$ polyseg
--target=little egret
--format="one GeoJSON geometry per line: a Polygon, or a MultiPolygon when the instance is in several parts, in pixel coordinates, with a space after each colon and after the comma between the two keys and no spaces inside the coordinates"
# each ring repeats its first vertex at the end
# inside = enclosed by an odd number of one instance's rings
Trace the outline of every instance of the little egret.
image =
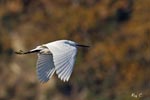
{"type": "Polygon", "coordinates": [[[51,78],[55,71],[59,78],[65,82],[66,81],[68,81],[72,73],[73,68],[77,52],[77,47],[90,47],[88,46],[79,44],[73,41],[67,40],[59,40],[57,41],[56,41],[45,44],[38,46],[34,49],[30,50],[26,52],[21,51],[21,49],[18,53],[17,51],[16,54],[25,54],[36,53],[38,54],[37,67],[37,73],[39,81],[43,83],[48,81],[51,78]]]}

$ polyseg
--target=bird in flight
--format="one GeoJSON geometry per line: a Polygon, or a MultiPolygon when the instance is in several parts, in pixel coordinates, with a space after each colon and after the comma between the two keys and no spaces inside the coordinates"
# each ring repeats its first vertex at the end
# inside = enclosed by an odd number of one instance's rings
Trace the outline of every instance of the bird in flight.
{"type": "Polygon", "coordinates": [[[24,54],[37,53],[38,57],[37,64],[36,69],[37,67],[37,75],[40,82],[44,83],[48,81],[52,76],[54,73],[55,71],[58,76],[58,78],[59,78],[65,82],[66,81],[68,81],[72,73],[77,52],[77,47],[90,47],[88,46],[79,44],[73,41],[67,40],[59,40],[57,41],[56,41],[41,45],[36,47],[36,48],[25,52],[20,50],[19,52],[14,52],[17,54],[24,54]]]}

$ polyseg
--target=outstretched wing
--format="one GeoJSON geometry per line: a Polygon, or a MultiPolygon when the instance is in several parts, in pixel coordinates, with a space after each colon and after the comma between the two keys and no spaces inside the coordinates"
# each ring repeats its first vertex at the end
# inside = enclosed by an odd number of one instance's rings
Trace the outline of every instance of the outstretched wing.
{"type": "Polygon", "coordinates": [[[54,45],[46,45],[52,53],[53,57],[54,65],[55,65],[56,73],[60,79],[64,81],[68,81],[72,73],[73,68],[74,64],[77,51],[77,48],[73,46],[66,44],[56,44],[54,45]]]}
{"type": "Polygon", "coordinates": [[[39,81],[43,83],[48,81],[52,76],[54,74],[55,70],[53,59],[52,55],[50,54],[38,54],[37,67],[37,71],[38,79],[41,80],[39,81]]]}

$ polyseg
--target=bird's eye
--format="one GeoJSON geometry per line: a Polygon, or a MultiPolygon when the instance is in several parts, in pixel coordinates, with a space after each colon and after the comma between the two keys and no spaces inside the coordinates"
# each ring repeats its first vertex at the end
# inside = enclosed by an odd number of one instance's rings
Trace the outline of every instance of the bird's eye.
{"type": "Polygon", "coordinates": [[[67,44],[71,44],[69,42],[66,41],[63,43],[67,44]]]}

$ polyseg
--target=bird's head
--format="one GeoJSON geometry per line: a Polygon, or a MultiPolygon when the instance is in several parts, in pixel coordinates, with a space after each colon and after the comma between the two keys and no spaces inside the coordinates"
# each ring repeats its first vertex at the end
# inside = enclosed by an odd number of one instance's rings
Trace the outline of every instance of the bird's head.
{"type": "Polygon", "coordinates": [[[67,40],[66,40],[63,42],[72,46],[79,47],[90,47],[90,46],[79,44],[73,41],[67,40]]]}

